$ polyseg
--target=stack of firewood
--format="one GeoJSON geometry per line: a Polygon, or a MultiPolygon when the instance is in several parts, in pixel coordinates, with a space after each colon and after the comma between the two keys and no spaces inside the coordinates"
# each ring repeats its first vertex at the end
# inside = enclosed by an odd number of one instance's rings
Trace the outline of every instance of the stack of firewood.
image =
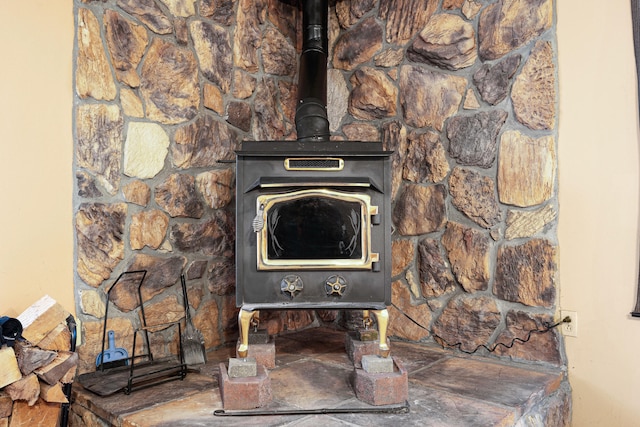
{"type": "Polygon", "coordinates": [[[13,347],[3,346],[0,350],[0,427],[29,426],[56,426],[60,417],[61,405],[69,403],[65,391],[65,384],[71,384],[75,377],[78,361],[77,353],[71,351],[71,332],[67,323],[68,313],[62,307],[49,297],[45,296],[18,316],[23,326],[22,340],[17,340],[13,347]]]}

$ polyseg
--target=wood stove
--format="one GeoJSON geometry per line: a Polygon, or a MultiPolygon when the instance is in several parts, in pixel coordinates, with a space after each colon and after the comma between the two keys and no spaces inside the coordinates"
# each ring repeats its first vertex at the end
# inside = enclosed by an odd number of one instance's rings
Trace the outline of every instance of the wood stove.
{"type": "Polygon", "coordinates": [[[249,324],[260,309],[363,309],[365,322],[369,320],[368,314],[371,310],[377,317],[381,355],[388,356],[389,352],[386,337],[391,284],[390,153],[378,142],[330,141],[326,105],[327,29],[328,0],[304,0],[302,4],[304,37],[300,65],[296,119],[297,141],[278,141],[244,142],[236,155],[236,297],[239,313],[240,335],[239,357],[247,357],[249,324]]]}

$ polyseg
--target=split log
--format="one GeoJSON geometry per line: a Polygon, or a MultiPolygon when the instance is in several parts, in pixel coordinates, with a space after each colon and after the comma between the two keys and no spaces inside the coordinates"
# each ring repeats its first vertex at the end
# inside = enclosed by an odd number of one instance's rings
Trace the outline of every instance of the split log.
{"type": "Polygon", "coordinates": [[[58,381],[63,384],[68,384],[73,383],[76,376],[77,370],[77,365],[75,365],[70,369],[69,369],[65,375],[58,381]]]}
{"type": "Polygon", "coordinates": [[[18,365],[14,350],[10,347],[0,348],[0,368],[0,388],[4,387],[22,378],[22,375],[18,365]]]}
{"type": "Polygon", "coordinates": [[[71,346],[71,333],[66,323],[60,323],[50,332],[38,343],[38,347],[45,350],[62,351],[69,351],[71,346]]]}
{"type": "Polygon", "coordinates": [[[44,383],[40,383],[40,395],[41,399],[47,402],[52,403],[69,403],[69,402],[63,391],[61,383],[57,383],[53,385],[51,385],[44,383]]]}
{"type": "Polygon", "coordinates": [[[40,382],[35,374],[30,374],[4,388],[14,402],[20,400],[27,402],[28,406],[33,406],[38,399],[40,392],[40,382]]]}
{"type": "Polygon", "coordinates": [[[53,385],[62,379],[67,373],[71,369],[78,365],[78,356],[76,352],[62,351],[57,353],[56,358],[49,364],[34,371],[41,380],[51,385],[53,385]]]}
{"type": "Polygon", "coordinates": [[[9,418],[0,418],[0,427],[9,427],[9,418]]]}
{"type": "Polygon", "coordinates": [[[5,418],[10,416],[12,411],[12,406],[13,402],[11,398],[6,392],[2,391],[0,391],[0,419],[5,418]]]}
{"type": "Polygon", "coordinates": [[[46,295],[33,304],[17,317],[22,324],[23,328],[22,336],[34,345],[38,345],[42,339],[61,323],[65,322],[69,314],[64,308],[49,296],[46,295]]]}
{"type": "Polygon", "coordinates": [[[58,423],[61,404],[55,403],[48,403],[39,398],[35,405],[29,407],[26,402],[20,401],[14,401],[11,419],[11,427],[31,427],[35,426],[44,427],[56,427],[58,423]]]}
{"type": "Polygon", "coordinates": [[[24,376],[33,372],[37,369],[49,364],[56,358],[57,354],[55,351],[42,350],[38,347],[34,347],[27,342],[16,342],[15,349],[16,356],[20,370],[24,376]]]}

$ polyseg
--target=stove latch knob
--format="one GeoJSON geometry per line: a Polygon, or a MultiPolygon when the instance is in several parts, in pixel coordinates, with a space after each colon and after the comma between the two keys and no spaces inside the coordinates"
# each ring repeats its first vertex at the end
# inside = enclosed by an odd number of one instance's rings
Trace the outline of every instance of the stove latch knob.
{"type": "Polygon", "coordinates": [[[282,293],[287,294],[292,298],[294,297],[303,290],[303,282],[300,276],[296,275],[286,275],[281,281],[280,285],[282,293]]]}
{"type": "Polygon", "coordinates": [[[331,275],[325,282],[325,288],[327,295],[331,295],[342,296],[347,286],[347,282],[345,278],[339,275],[331,275]]]}

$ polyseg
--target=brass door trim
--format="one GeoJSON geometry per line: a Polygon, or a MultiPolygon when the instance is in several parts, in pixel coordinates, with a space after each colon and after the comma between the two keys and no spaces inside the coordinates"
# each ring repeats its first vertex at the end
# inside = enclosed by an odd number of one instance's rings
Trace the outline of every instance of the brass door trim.
{"type": "Polygon", "coordinates": [[[269,259],[268,254],[268,227],[264,226],[257,234],[257,270],[262,271],[268,271],[279,270],[283,271],[296,270],[333,270],[337,269],[348,270],[372,270],[372,263],[379,261],[379,253],[372,253],[371,246],[371,220],[370,213],[377,210],[376,206],[371,206],[371,197],[365,194],[349,193],[326,189],[308,189],[284,193],[261,195],[256,198],[256,211],[258,215],[262,215],[263,224],[267,224],[267,216],[270,208],[276,203],[309,197],[326,197],[349,202],[356,202],[360,204],[361,238],[362,256],[358,259],[289,259],[285,260],[269,259]]]}

